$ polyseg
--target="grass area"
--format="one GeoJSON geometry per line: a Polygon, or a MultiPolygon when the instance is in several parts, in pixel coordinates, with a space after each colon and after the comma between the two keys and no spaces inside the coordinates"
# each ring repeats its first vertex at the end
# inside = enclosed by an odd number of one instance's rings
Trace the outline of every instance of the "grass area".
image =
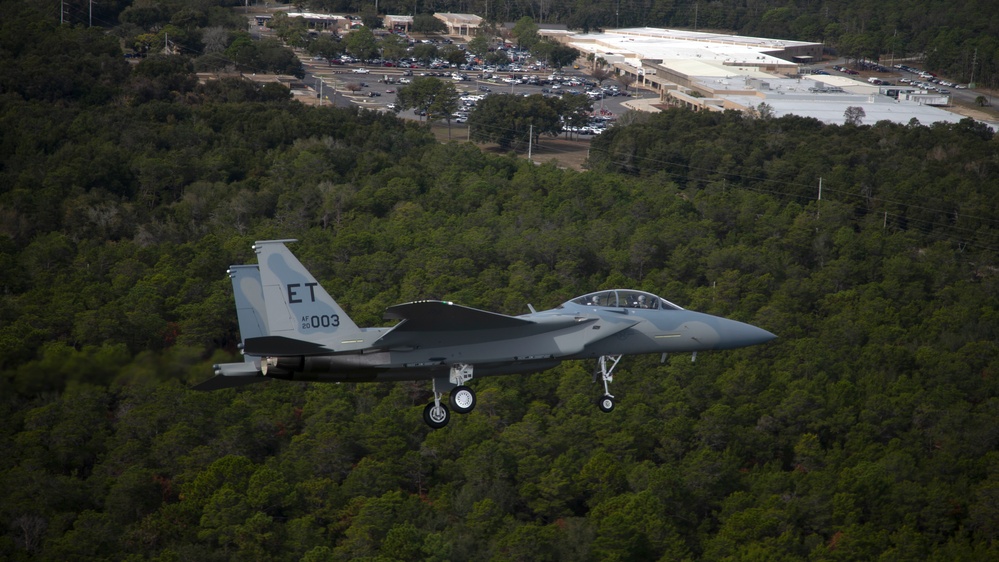
{"type": "MultiPolygon", "coordinates": [[[[532,147],[531,158],[535,163],[546,163],[554,160],[559,167],[577,170],[584,170],[590,147],[590,139],[570,139],[563,137],[542,137],[541,141],[532,147]]],[[[439,142],[468,142],[468,127],[462,124],[452,124],[449,130],[447,123],[434,123],[430,128],[439,142]]],[[[474,143],[483,150],[497,154],[507,152],[494,143],[474,143]]],[[[521,157],[527,157],[527,151],[515,151],[521,157]]]]}

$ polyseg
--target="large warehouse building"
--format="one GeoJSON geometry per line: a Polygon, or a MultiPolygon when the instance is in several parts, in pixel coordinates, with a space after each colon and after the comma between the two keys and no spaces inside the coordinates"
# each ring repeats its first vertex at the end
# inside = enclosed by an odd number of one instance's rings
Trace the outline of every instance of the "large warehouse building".
{"type": "Polygon", "coordinates": [[[963,117],[937,107],[949,104],[949,98],[905,88],[874,86],[844,77],[802,74],[803,65],[821,62],[823,49],[822,43],[804,42],[668,29],[633,28],[612,30],[602,33],[575,34],[568,32],[556,34],[560,40],[580,50],[595,65],[599,62],[610,66],[617,72],[631,75],[638,84],[658,91],[664,104],[686,107],[695,111],[756,110],[764,102],[775,117],[790,114],[813,117],[827,123],[843,123],[846,107],[862,107],[866,116],[863,122],[872,123],[882,120],[905,123],[915,119],[924,124],[943,121],[956,123],[963,117]]]}

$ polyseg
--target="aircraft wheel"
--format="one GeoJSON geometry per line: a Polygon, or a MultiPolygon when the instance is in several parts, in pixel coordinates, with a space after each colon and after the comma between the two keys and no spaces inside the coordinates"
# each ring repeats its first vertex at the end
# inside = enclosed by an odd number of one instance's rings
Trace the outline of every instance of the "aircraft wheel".
{"type": "Polygon", "coordinates": [[[602,412],[609,413],[614,409],[615,403],[613,397],[606,395],[599,397],[597,404],[599,408],[602,412]]]}
{"type": "Polygon", "coordinates": [[[471,412],[474,408],[476,404],[476,396],[474,392],[471,388],[462,385],[456,387],[450,392],[449,401],[452,408],[456,413],[465,414],[471,412]]]}
{"type": "Polygon", "coordinates": [[[426,423],[433,429],[439,429],[445,427],[448,423],[450,419],[450,414],[446,405],[442,404],[436,407],[435,403],[429,403],[424,410],[423,416],[426,423]]]}

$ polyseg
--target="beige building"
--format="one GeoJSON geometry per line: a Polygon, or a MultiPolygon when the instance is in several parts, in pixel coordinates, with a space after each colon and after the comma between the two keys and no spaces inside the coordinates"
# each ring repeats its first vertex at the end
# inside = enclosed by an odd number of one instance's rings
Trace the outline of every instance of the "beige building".
{"type": "MultiPolygon", "coordinates": [[[[288,18],[302,18],[310,30],[323,31],[338,33],[350,29],[350,20],[343,16],[328,14],[305,12],[286,12],[288,18]]],[[[264,25],[268,19],[272,18],[268,15],[261,15],[256,17],[258,25],[264,25]]]]}
{"type": "Polygon", "coordinates": [[[443,13],[437,13],[433,16],[442,21],[447,27],[447,34],[450,35],[464,37],[470,37],[478,34],[483,21],[482,17],[471,14],[443,13]]]}
{"type": "Polygon", "coordinates": [[[413,23],[413,16],[401,15],[386,15],[383,19],[384,28],[390,31],[402,31],[408,33],[412,27],[413,23]]]}

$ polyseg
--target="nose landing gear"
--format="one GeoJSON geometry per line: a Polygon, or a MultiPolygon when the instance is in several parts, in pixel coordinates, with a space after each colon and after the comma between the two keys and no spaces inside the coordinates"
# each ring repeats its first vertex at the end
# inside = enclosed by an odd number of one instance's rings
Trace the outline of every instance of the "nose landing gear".
{"type": "Polygon", "coordinates": [[[601,411],[608,413],[612,411],[615,405],[614,396],[609,393],[609,383],[613,381],[613,371],[616,367],[621,359],[623,355],[606,355],[599,357],[597,369],[594,372],[594,382],[596,382],[598,375],[601,377],[604,387],[605,393],[598,399],[597,404],[601,411]]]}

